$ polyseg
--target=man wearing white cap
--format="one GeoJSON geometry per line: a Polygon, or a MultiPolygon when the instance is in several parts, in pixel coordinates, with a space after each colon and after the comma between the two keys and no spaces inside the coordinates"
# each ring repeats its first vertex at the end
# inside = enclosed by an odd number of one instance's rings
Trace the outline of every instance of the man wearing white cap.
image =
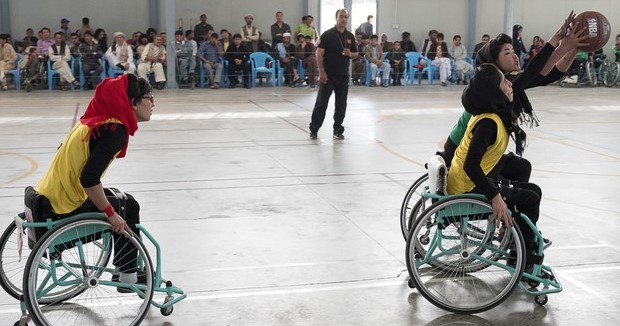
{"type": "Polygon", "coordinates": [[[106,51],[105,56],[108,62],[110,67],[114,69],[120,69],[125,71],[125,73],[135,73],[136,67],[133,61],[133,56],[134,56],[132,47],[127,44],[125,34],[122,32],[116,32],[113,34],[114,38],[114,42],[112,46],[106,51]]]}
{"type": "Polygon", "coordinates": [[[295,45],[290,42],[291,38],[291,33],[286,31],[283,35],[283,42],[277,44],[275,48],[276,48],[276,59],[280,61],[281,66],[284,70],[285,83],[294,88],[299,81],[296,65],[297,65],[297,60],[295,56],[295,45]]]}

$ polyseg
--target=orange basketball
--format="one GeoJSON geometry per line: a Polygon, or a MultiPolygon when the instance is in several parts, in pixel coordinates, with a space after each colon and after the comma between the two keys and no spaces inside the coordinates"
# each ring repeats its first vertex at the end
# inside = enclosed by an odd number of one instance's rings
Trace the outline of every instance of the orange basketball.
{"type": "Polygon", "coordinates": [[[607,18],[599,12],[593,11],[586,11],[579,14],[575,17],[575,22],[580,22],[576,30],[580,30],[585,26],[589,32],[589,36],[586,41],[590,45],[579,47],[580,50],[588,52],[595,52],[603,48],[609,40],[611,32],[611,27],[607,18]]]}

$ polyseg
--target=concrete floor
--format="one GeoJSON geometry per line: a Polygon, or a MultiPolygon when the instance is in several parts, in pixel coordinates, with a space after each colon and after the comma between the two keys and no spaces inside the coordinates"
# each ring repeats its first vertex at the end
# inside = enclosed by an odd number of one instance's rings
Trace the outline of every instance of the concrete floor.
{"type": "MultiPolygon", "coordinates": [[[[561,88],[553,86],[528,91],[542,125],[528,132],[529,146],[524,154],[534,165],[532,180],[545,190],[539,227],[555,244],[546,252],[546,262],[556,268],[565,291],[549,296],[549,303],[541,308],[517,290],[505,303],[485,313],[468,316],[453,315],[437,308],[408,287],[403,242],[398,220],[401,201],[409,185],[424,172],[423,162],[438,149],[461,112],[460,97],[463,86],[433,86],[379,88],[351,87],[345,128],[346,141],[331,140],[332,107],[316,141],[309,140],[307,128],[317,91],[306,88],[276,88],[156,91],[153,121],[143,124],[131,141],[127,157],[112,164],[103,183],[133,193],[142,206],[142,222],[162,244],[165,276],[190,293],[168,318],[151,308],[144,325],[619,325],[618,304],[620,300],[620,244],[616,243],[620,229],[620,208],[616,204],[620,182],[620,92],[618,88],[561,88]]],[[[6,225],[21,207],[23,187],[36,183],[71,125],[77,108],[81,115],[93,92],[87,91],[64,92],[35,91],[31,92],[0,92],[0,213],[6,225]]],[[[0,290],[0,325],[10,325],[19,318],[18,304],[0,290]]]]}

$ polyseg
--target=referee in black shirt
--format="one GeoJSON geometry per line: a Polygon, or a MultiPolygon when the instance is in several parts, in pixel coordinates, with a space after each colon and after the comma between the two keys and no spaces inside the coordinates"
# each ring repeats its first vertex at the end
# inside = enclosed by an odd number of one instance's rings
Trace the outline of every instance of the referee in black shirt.
{"type": "Polygon", "coordinates": [[[317,133],[324,121],[329,99],[332,93],[335,92],[335,106],[333,130],[333,138],[340,140],[344,139],[344,128],[342,124],[345,116],[347,101],[349,78],[349,69],[350,59],[358,56],[355,36],[350,32],[346,28],[348,22],[349,14],[346,9],[339,9],[336,13],[336,24],[334,28],[328,30],[321,35],[318,47],[316,53],[317,63],[319,71],[319,88],[315,105],[313,110],[311,122],[309,126],[311,139],[317,139],[317,133]]]}

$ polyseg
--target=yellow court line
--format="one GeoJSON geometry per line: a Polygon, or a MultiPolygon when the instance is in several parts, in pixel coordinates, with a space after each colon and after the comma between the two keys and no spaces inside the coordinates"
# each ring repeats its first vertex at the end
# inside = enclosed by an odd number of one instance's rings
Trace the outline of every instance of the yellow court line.
{"type": "Polygon", "coordinates": [[[11,155],[16,156],[25,160],[29,162],[30,164],[30,169],[27,171],[1,184],[0,185],[0,186],[4,186],[10,184],[19,180],[27,177],[31,175],[37,170],[38,166],[37,162],[35,160],[28,156],[18,153],[6,152],[0,151],[0,155],[11,155]]]}

